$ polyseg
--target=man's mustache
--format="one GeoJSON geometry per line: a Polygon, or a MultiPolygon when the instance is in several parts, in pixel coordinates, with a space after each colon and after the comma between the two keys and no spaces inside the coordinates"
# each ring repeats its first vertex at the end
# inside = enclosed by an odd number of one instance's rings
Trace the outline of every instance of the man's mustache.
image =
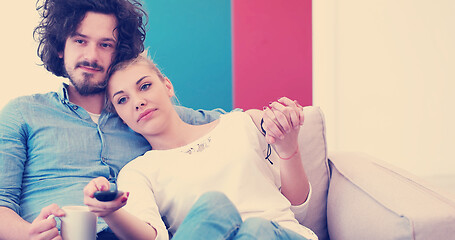
{"type": "Polygon", "coordinates": [[[100,71],[104,71],[104,68],[96,63],[96,62],[91,63],[87,61],[83,61],[78,63],[77,63],[75,67],[75,68],[82,67],[89,67],[100,71]]]}

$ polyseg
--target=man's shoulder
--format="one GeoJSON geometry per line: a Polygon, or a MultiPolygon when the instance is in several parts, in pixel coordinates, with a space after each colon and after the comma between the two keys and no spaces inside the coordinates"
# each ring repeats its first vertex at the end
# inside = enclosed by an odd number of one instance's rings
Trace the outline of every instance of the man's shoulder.
{"type": "Polygon", "coordinates": [[[29,95],[20,96],[15,98],[11,100],[4,106],[0,109],[0,113],[3,117],[3,115],[17,114],[21,115],[28,112],[36,112],[45,109],[53,108],[57,105],[59,101],[58,94],[55,92],[49,92],[47,93],[40,93],[29,95]]]}
{"type": "Polygon", "coordinates": [[[58,99],[58,94],[55,92],[48,92],[46,93],[39,93],[28,95],[20,96],[13,99],[8,102],[7,105],[11,105],[15,106],[19,105],[23,106],[24,103],[33,104],[42,104],[47,103],[51,101],[56,101],[54,100],[58,99]]]}

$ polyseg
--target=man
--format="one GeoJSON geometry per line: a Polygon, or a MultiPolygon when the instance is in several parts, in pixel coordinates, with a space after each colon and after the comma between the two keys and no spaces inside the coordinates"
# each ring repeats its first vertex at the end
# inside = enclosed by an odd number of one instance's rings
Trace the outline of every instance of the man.
{"type": "MultiPolygon", "coordinates": [[[[140,3],[134,0],[45,0],[39,8],[42,18],[41,24],[34,31],[40,42],[38,52],[46,69],[56,75],[68,78],[70,84],[64,84],[59,91],[16,98],[4,107],[0,113],[0,239],[60,239],[56,221],[50,215],[63,216],[60,206],[71,205],[83,205],[83,188],[93,178],[103,176],[115,182],[119,170],[128,162],[150,149],[150,145],[140,136],[132,131],[114,114],[104,110],[105,98],[104,93],[106,77],[110,66],[114,63],[135,57],[144,50],[145,28],[144,20],[147,16],[140,3]]],[[[204,123],[212,120],[222,114],[221,110],[207,112],[178,107],[180,117],[191,124],[204,123]]],[[[98,225],[98,239],[116,239],[100,218],[98,225]]]]}

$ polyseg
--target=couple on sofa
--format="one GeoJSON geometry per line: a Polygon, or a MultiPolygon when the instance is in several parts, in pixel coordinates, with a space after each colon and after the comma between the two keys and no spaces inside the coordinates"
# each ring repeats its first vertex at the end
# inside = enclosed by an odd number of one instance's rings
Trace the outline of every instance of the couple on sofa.
{"type": "Polygon", "coordinates": [[[303,119],[301,108],[293,101],[283,98],[273,103],[262,112],[257,110],[227,113],[211,123],[200,125],[191,125],[183,122],[175,110],[171,100],[174,95],[174,91],[171,81],[163,76],[153,62],[141,54],[138,58],[118,64],[112,67],[107,87],[108,103],[131,129],[141,134],[149,142],[153,149],[132,161],[121,169],[117,182],[119,188],[127,192],[112,202],[100,202],[93,197],[96,191],[108,190],[110,185],[108,179],[100,177],[93,180],[84,188],[84,202],[95,213],[106,221],[117,236],[124,239],[168,239],[168,230],[174,235],[173,239],[191,239],[204,236],[212,240],[224,235],[227,239],[241,239],[251,234],[256,239],[317,239],[312,231],[299,224],[294,215],[301,218],[305,213],[307,199],[310,193],[310,187],[302,163],[297,138],[303,119]],[[272,144],[280,159],[267,160],[267,145],[272,144]],[[268,133],[269,142],[266,141],[262,128],[268,133]],[[167,221],[167,228],[162,220],[162,215],[167,221]]]}
{"type": "MultiPolygon", "coordinates": [[[[262,218],[254,218],[242,227],[253,229],[276,216],[282,217],[267,224],[279,229],[286,228],[291,236],[313,238],[312,232],[296,223],[290,202],[297,217],[303,215],[310,193],[310,187],[299,161],[299,152],[295,141],[299,125],[302,119],[300,107],[288,98],[272,104],[264,113],[264,127],[267,134],[267,141],[258,129],[262,131],[259,113],[251,111],[254,121],[245,113],[231,113],[212,123],[213,119],[218,118],[222,111],[197,111],[181,107],[171,107],[168,100],[173,88],[168,80],[157,81],[158,71],[148,69],[147,78],[125,80],[122,84],[154,80],[155,85],[161,86],[160,95],[147,95],[152,101],[129,106],[128,97],[136,97],[155,89],[151,83],[141,85],[141,91],[131,93],[131,86],[122,85],[109,97],[117,97],[129,91],[126,98],[110,99],[122,119],[105,109],[105,94],[107,74],[110,67],[136,58],[144,49],[146,14],[138,0],[100,0],[66,1],[44,0],[39,8],[42,20],[34,32],[39,40],[38,54],[47,70],[70,81],[56,92],[20,97],[7,104],[0,113],[0,239],[59,239],[58,224],[51,216],[64,216],[60,206],[81,205],[84,198],[94,211],[105,208],[104,218],[112,217],[111,227],[123,237],[122,226],[115,226],[115,221],[130,222],[123,218],[114,218],[116,212],[136,219],[126,212],[135,207],[154,210],[136,217],[145,223],[153,224],[153,230],[146,224],[144,230],[165,237],[162,231],[164,222],[155,224],[158,204],[168,203],[170,206],[159,206],[170,211],[159,215],[170,216],[166,220],[172,232],[178,225],[183,233],[185,225],[191,230],[198,221],[188,220],[188,224],[179,224],[190,206],[208,208],[207,201],[218,211],[220,203],[233,215],[229,219],[215,217],[220,221],[236,219],[238,225],[244,210],[262,218]],[[131,192],[130,196],[123,195],[115,201],[102,204],[91,202],[91,191],[101,187],[108,181],[116,181],[121,167],[146,152],[144,156],[126,167],[119,187],[131,192]],[[142,199],[134,194],[140,185],[153,180],[157,197],[148,206],[133,203],[142,199]],[[163,162],[169,158],[153,158],[153,169],[143,169],[140,162],[156,154],[185,156],[178,162],[163,162]],[[164,170],[158,175],[152,174],[133,183],[136,168],[145,171],[164,170]],[[268,154],[267,142],[272,143],[283,159],[265,159],[268,154]],[[178,122],[175,112],[188,123],[208,123],[198,127],[188,126],[178,122]],[[182,178],[190,174],[191,179],[205,184],[187,183],[182,178]],[[240,162],[239,156],[254,156],[250,162],[240,162]],[[157,177],[165,177],[167,173],[172,174],[173,183],[157,177]],[[196,164],[182,159],[200,159],[205,163],[196,164]],[[214,161],[229,156],[233,159],[223,159],[225,166],[214,161]],[[127,123],[146,138],[132,131],[123,122],[127,123]],[[192,168],[203,172],[212,176],[198,175],[192,168]],[[170,192],[160,192],[159,186],[165,186],[170,192]],[[172,126],[182,128],[180,132],[172,132],[172,126]],[[278,174],[277,170],[288,169],[287,174],[278,174]],[[277,115],[287,119],[271,121],[277,115]],[[132,112],[143,111],[145,106],[149,107],[138,116],[132,112]],[[251,189],[268,196],[252,194],[251,189]],[[286,132],[284,139],[280,138],[280,131],[286,132]],[[199,195],[201,203],[193,205],[199,195]],[[175,184],[174,189],[164,184],[175,184]],[[228,153],[218,153],[219,148],[228,153]],[[88,184],[84,194],[81,190],[88,184]],[[174,133],[176,138],[168,139],[174,133]],[[154,151],[148,152],[151,148],[153,143],[154,151]],[[169,199],[182,202],[168,202],[169,199]],[[230,201],[239,209],[235,210],[230,201]],[[248,197],[256,197],[254,202],[248,197]],[[185,182],[186,186],[176,184],[185,182]]],[[[115,239],[101,218],[98,223],[98,239],[115,239]]],[[[111,79],[136,67],[149,61],[140,60],[115,71],[111,79]]],[[[150,191],[139,192],[151,198],[150,191]]]]}

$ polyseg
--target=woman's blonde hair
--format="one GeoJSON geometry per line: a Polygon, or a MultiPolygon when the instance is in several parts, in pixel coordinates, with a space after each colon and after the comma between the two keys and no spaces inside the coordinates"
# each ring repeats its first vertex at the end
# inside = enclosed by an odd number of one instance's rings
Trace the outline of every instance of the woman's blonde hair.
{"type": "MultiPolygon", "coordinates": [[[[109,99],[109,95],[107,86],[112,75],[118,71],[122,70],[132,65],[139,63],[144,63],[153,71],[154,71],[161,81],[165,81],[165,75],[160,71],[158,67],[148,55],[146,49],[145,51],[141,53],[138,57],[118,63],[111,67],[109,72],[108,75],[106,83],[106,105],[105,103],[106,109],[110,112],[116,112],[111,101],[109,99]]],[[[172,100],[174,104],[178,104],[178,100],[174,95],[173,100],[172,100]]]]}

